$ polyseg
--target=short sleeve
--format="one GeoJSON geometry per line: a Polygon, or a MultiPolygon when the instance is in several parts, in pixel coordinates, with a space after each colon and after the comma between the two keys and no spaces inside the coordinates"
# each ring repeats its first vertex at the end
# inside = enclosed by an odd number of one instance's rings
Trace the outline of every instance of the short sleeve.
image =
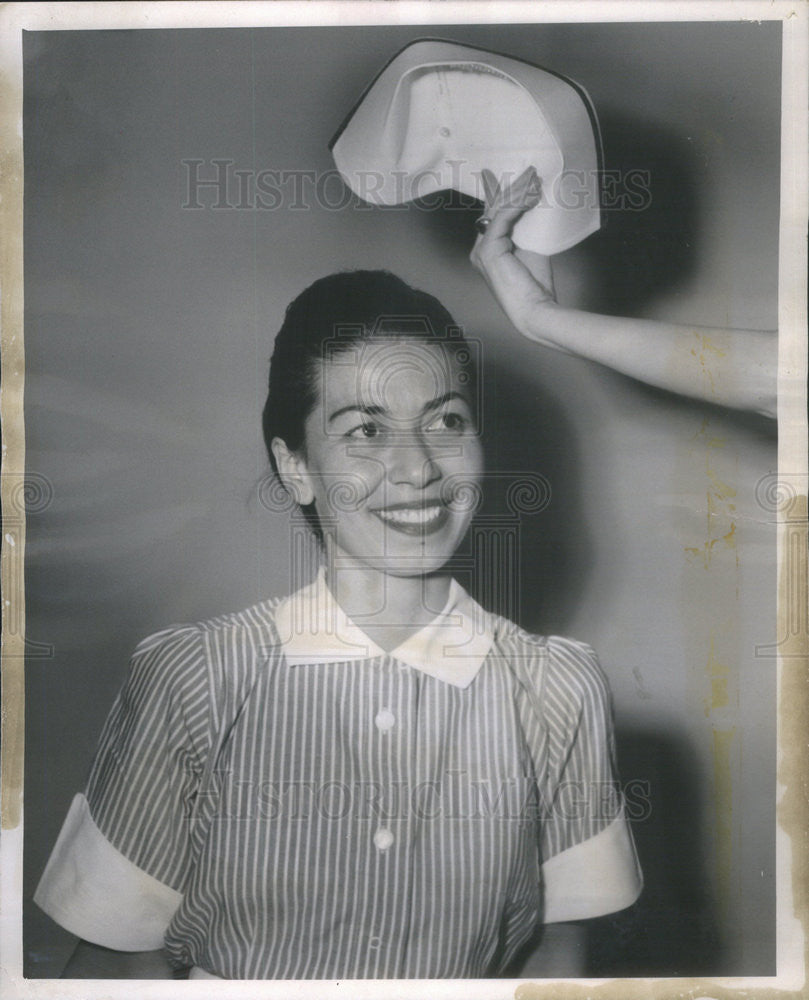
{"type": "Polygon", "coordinates": [[[165,930],[182,897],[192,863],[191,828],[197,791],[210,744],[210,705],[209,686],[200,629],[185,626],[162,632],[143,641],[134,653],[127,679],[104,725],[84,796],[77,795],[35,895],[35,901],[69,931],[103,946],[131,951],[159,947],[165,930]]]}
{"type": "Polygon", "coordinates": [[[607,682],[593,649],[581,643],[552,636],[548,641],[548,658],[542,684],[542,708],[548,735],[547,767],[540,779],[540,800],[542,811],[542,851],[546,922],[584,919],[623,909],[636,899],[642,887],[642,879],[614,763],[614,742],[611,702],[607,682]]]}

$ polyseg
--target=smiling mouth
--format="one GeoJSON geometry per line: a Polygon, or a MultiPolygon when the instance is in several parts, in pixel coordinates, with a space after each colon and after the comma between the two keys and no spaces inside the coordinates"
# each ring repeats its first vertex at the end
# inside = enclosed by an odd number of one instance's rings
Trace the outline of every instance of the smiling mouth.
{"type": "Polygon", "coordinates": [[[405,534],[416,535],[425,535],[439,530],[446,522],[449,516],[449,512],[443,504],[437,503],[404,505],[378,509],[372,512],[387,525],[405,534]]]}

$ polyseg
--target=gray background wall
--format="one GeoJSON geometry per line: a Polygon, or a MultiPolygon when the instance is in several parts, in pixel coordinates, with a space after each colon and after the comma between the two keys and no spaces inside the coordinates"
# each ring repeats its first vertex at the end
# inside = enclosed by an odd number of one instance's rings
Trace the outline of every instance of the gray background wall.
{"type": "MultiPolygon", "coordinates": [[[[521,522],[521,584],[516,615],[530,629],[575,634],[598,649],[614,693],[623,779],[647,791],[650,806],[634,826],[648,885],[639,905],[595,928],[591,959],[593,974],[771,974],[774,970],[775,661],[755,649],[774,642],[775,520],[755,487],[775,466],[775,433],[764,421],[681,400],[523,341],[510,327],[467,262],[476,211],[451,201],[440,211],[367,209],[346,201],[335,177],[301,208],[289,183],[278,208],[212,208],[216,192],[200,192],[201,211],[187,209],[187,160],[229,159],[234,169],[331,171],[327,142],[368,81],[402,45],[426,34],[497,49],[568,75],[586,86],[600,115],[608,169],[649,171],[652,201],[643,212],[609,211],[606,229],[555,262],[561,298],[593,309],[700,324],[776,329],[779,148],[780,24],[705,23],[85,32],[33,33],[25,39],[26,416],[28,469],[49,479],[54,499],[28,520],[28,638],[52,645],[52,656],[31,658],[27,669],[26,898],[30,897],[73,793],[82,787],[99,730],[138,638],[167,624],[243,607],[289,586],[288,519],[258,502],[257,487],[268,470],[258,427],[271,342],[287,302],[312,279],[341,267],[385,266],[440,296],[484,350],[489,458],[500,471],[537,470],[552,483],[552,504],[521,522]]],[[[73,941],[32,906],[26,906],[27,975],[57,975],[73,941]]]]}

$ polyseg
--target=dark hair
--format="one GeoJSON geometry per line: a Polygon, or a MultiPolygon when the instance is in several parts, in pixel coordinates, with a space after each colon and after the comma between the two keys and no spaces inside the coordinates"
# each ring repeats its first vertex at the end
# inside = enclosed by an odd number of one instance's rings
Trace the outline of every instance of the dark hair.
{"type": "MultiPolygon", "coordinates": [[[[270,367],[268,396],[262,413],[262,431],[273,471],[278,472],[271,445],[274,438],[281,438],[292,452],[299,451],[304,445],[305,421],[318,403],[318,364],[323,358],[343,350],[348,350],[359,341],[381,337],[409,337],[442,341],[451,336],[454,344],[465,344],[460,330],[448,311],[434,296],[413,288],[391,273],[383,270],[360,270],[332,274],[315,281],[288,305],[283,323],[276,337],[270,367]]],[[[317,535],[321,534],[313,505],[301,508],[317,535]]]]}

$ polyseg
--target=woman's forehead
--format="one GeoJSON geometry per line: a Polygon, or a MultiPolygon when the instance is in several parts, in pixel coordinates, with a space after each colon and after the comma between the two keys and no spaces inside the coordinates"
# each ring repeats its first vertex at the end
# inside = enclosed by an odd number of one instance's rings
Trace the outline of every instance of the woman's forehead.
{"type": "Polygon", "coordinates": [[[435,340],[423,340],[412,338],[362,340],[327,354],[319,366],[320,398],[325,408],[357,401],[360,405],[388,410],[407,408],[408,401],[420,405],[453,392],[469,399],[470,380],[459,357],[459,344],[435,340]]]}

